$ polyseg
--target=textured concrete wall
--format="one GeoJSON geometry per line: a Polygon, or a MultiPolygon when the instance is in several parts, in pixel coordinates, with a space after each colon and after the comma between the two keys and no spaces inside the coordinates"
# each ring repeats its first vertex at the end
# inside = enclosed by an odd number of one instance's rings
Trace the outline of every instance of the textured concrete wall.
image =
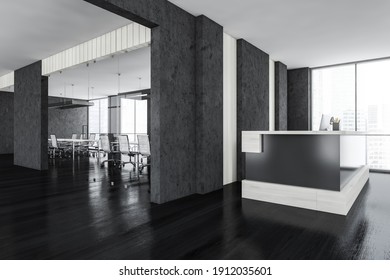
{"type": "Polygon", "coordinates": [[[14,164],[32,169],[43,170],[47,170],[48,166],[47,146],[48,132],[48,78],[41,76],[42,70],[42,63],[40,61],[15,71],[14,115],[14,164]]]}
{"type": "Polygon", "coordinates": [[[275,130],[283,131],[288,129],[288,121],[287,114],[288,114],[287,110],[288,106],[287,93],[287,66],[280,62],[276,62],[275,65],[275,130]]]}
{"type": "Polygon", "coordinates": [[[196,154],[195,109],[195,18],[179,9],[172,7],[167,19],[171,21],[172,26],[168,29],[157,27],[152,30],[152,91],[151,95],[152,127],[151,133],[153,141],[151,146],[152,156],[152,183],[151,198],[153,202],[161,203],[187,196],[196,192],[196,165],[195,158],[196,154]]]}
{"type": "Polygon", "coordinates": [[[223,27],[204,16],[199,16],[196,20],[196,124],[196,165],[197,163],[196,174],[197,192],[202,194],[217,190],[223,187],[223,83],[223,27]]]}
{"type": "Polygon", "coordinates": [[[83,108],[63,109],[49,109],[48,114],[48,133],[49,135],[53,134],[57,136],[57,138],[70,138],[73,133],[82,134],[82,125],[88,125],[88,107],[83,108]]]}
{"type": "Polygon", "coordinates": [[[241,151],[241,139],[242,131],[249,130],[269,130],[269,55],[249,43],[241,39],[237,41],[237,180],[242,180],[245,166],[244,158],[241,151]]]}
{"type": "Polygon", "coordinates": [[[310,68],[301,68],[299,69],[289,70],[288,73],[288,130],[304,130],[302,131],[310,130],[310,83],[311,85],[310,76],[310,68]]]}
{"type": "Polygon", "coordinates": [[[14,94],[7,92],[0,92],[0,154],[12,154],[14,151],[14,128],[13,130],[14,124],[14,94]]]}
{"type": "Polygon", "coordinates": [[[149,27],[152,27],[151,64],[152,73],[151,104],[151,202],[162,203],[193,194],[197,192],[196,181],[196,124],[195,73],[196,69],[195,60],[196,55],[195,28],[195,17],[165,0],[110,0],[104,1],[94,0],[87,1],[149,27]]]}

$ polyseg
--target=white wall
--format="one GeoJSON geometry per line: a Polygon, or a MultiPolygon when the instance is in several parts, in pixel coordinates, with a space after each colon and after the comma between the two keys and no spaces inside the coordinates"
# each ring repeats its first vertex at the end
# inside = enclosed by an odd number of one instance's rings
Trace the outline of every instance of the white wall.
{"type": "Polygon", "coordinates": [[[275,63],[271,58],[269,61],[269,130],[274,132],[275,128],[275,63]]]}
{"type": "Polygon", "coordinates": [[[223,181],[224,185],[237,181],[237,143],[236,139],[237,135],[237,43],[236,39],[225,33],[224,34],[224,71],[223,78],[224,82],[223,105],[223,154],[223,181]]]}

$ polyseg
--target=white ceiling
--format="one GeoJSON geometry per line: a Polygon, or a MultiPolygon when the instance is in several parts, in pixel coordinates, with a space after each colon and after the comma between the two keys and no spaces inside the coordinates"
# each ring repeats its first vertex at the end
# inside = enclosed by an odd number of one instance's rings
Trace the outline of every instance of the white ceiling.
{"type": "Polygon", "coordinates": [[[0,0],[0,76],[8,73],[39,60],[46,58],[54,54],[94,38],[130,23],[130,21],[81,0],[0,0]]]}
{"type": "Polygon", "coordinates": [[[63,70],[62,73],[58,72],[51,74],[49,78],[49,96],[54,96],[81,99],[90,99],[99,98],[111,95],[115,95],[119,92],[127,92],[150,88],[151,80],[151,56],[150,47],[146,47],[135,50],[122,54],[118,54],[113,57],[98,61],[89,65],[84,64],[63,70]],[[118,73],[120,73],[120,78],[118,84],[118,73]]]}
{"type": "Polygon", "coordinates": [[[268,53],[273,60],[284,62],[289,68],[308,67],[314,67],[390,56],[390,38],[389,34],[390,22],[390,0],[264,0],[169,0],[194,15],[204,14],[223,26],[226,32],[236,38],[243,38],[268,53]]]}
{"type": "MultiPolygon", "coordinates": [[[[175,4],[196,15],[204,14],[224,26],[226,32],[237,38],[243,38],[270,54],[272,59],[284,62],[289,68],[312,67],[390,56],[390,38],[388,34],[390,25],[390,1],[386,0],[293,0],[206,0],[170,0],[175,4]]],[[[36,61],[49,56],[127,24],[128,20],[110,13],[81,0],[0,0],[0,76],[36,61]]]]}

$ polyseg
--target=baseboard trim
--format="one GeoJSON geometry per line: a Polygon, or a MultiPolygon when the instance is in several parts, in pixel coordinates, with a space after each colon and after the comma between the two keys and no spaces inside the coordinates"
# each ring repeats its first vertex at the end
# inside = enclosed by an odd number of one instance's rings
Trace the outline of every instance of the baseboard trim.
{"type": "Polygon", "coordinates": [[[355,174],[345,185],[341,191],[332,191],[302,187],[247,180],[242,180],[242,198],[255,200],[296,207],[342,215],[346,216],[369,178],[369,166],[362,166],[355,174]]]}

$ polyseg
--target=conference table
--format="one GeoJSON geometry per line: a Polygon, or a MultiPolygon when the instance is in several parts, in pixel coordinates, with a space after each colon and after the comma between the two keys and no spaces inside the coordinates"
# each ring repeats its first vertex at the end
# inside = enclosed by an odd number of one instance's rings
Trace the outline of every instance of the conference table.
{"type": "MultiPolygon", "coordinates": [[[[76,144],[89,143],[98,143],[98,151],[102,150],[101,149],[100,144],[100,139],[85,139],[59,138],[58,137],[57,142],[68,143],[72,143],[72,157],[74,160],[75,156],[75,148],[76,144]]],[[[136,177],[139,181],[139,153],[137,153],[135,166],[137,177],[136,177]]],[[[112,148],[110,149],[119,151],[119,143],[118,141],[115,141],[111,142],[112,148]]],[[[138,147],[138,142],[129,142],[129,147],[138,147]]],[[[98,153],[97,157],[98,163],[100,160],[100,153],[98,153]]],[[[51,139],[48,140],[51,141],[51,139]]]]}
{"type": "MultiPolygon", "coordinates": [[[[74,160],[75,154],[75,145],[77,144],[93,142],[93,143],[98,142],[98,149],[100,152],[100,143],[99,139],[74,139],[61,138],[57,139],[57,142],[61,142],[72,143],[72,157],[74,160]]],[[[99,156],[98,157],[99,159],[99,156]]]]}

